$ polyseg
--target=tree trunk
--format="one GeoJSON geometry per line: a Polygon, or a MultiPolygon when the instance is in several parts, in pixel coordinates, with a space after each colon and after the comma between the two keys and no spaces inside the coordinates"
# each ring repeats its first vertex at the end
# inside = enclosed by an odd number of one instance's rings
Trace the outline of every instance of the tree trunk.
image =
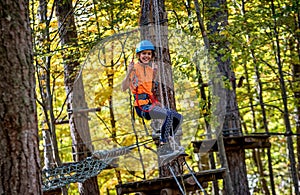
{"type": "MultiPolygon", "coordinates": [[[[38,84],[41,96],[41,102],[44,114],[44,118],[42,120],[42,129],[44,149],[44,167],[42,168],[48,169],[53,168],[55,165],[60,166],[61,162],[59,155],[56,136],[56,132],[54,122],[55,124],[55,119],[53,109],[50,78],[50,72],[51,56],[46,56],[41,59],[43,60],[41,64],[36,59],[36,67],[38,80],[38,84]]],[[[45,28],[42,35],[42,38],[38,40],[41,41],[41,48],[43,48],[43,52],[50,52],[50,38],[49,25],[47,15],[47,4],[46,0],[39,0],[39,23],[45,24],[45,28]]],[[[36,47],[40,42],[34,42],[36,47]]],[[[37,47],[34,48],[37,50],[37,47]]]]}
{"type": "Polygon", "coordinates": [[[292,179],[294,187],[295,194],[298,195],[300,194],[299,190],[298,177],[296,170],[296,166],[293,142],[291,125],[290,123],[288,106],[287,99],[287,94],[286,85],[284,79],[283,67],[281,59],[281,50],[279,33],[277,29],[278,28],[277,21],[277,14],[275,10],[275,4],[273,0],[271,0],[271,6],[273,22],[273,30],[275,41],[274,40],[275,50],[274,54],[277,65],[280,83],[281,94],[283,102],[284,116],[284,120],[286,129],[287,139],[288,152],[290,164],[292,179]]]}
{"type": "MultiPolygon", "coordinates": [[[[263,90],[262,83],[260,77],[260,73],[254,50],[250,48],[251,57],[255,66],[255,72],[257,83],[257,92],[259,99],[259,103],[261,107],[262,113],[263,122],[263,126],[267,134],[268,133],[269,133],[268,125],[265,106],[263,98],[263,90]]],[[[252,122],[254,131],[258,130],[257,129],[256,120],[256,116],[253,101],[253,96],[251,90],[251,86],[249,80],[248,68],[247,67],[245,63],[244,67],[246,84],[247,92],[249,100],[252,117],[252,122]]],[[[257,166],[262,179],[260,179],[261,183],[262,183],[263,189],[262,189],[265,195],[270,194],[269,189],[264,178],[264,172],[263,168],[260,163],[261,159],[260,160],[261,156],[256,154],[260,154],[259,150],[253,150],[253,159],[257,162],[256,164],[257,166]]],[[[272,194],[274,195],[276,194],[273,173],[272,162],[271,153],[271,149],[267,147],[268,164],[268,168],[270,179],[272,194]]],[[[240,10],[243,17],[246,13],[245,6],[246,1],[242,0],[242,5],[240,10]]],[[[247,32],[246,36],[246,40],[249,41],[251,38],[248,32],[247,32]]]]}
{"type": "MultiPolygon", "coordinates": [[[[158,65],[158,71],[159,95],[158,100],[166,107],[171,109],[176,110],[176,106],[175,99],[173,78],[172,71],[169,49],[168,42],[168,33],[167,14],[165,8],[164,0],[142,0],[141,3],[141,9],[140,26],[141,40],[145,39],[149,40],[155,45],[156,51],[155,61],[158,65]]],[[[168,167],[162,166],[160,169],[160,177],[171,176],[171,174],[168,167]]],[[[172,165],[174,170],[178,170],[175,174],[180,174],[183,172],[182,167],[177,166],[174,162],[172,165]]],[[[179,138],[175,140],[179,143],[179,138]]]]}
{"type": "MultiPolygon", "coordinates": [[[[210,46],[205,27],[203,23],[203,20],[201,15],[200,8],[198,0],[194,0],[195,9],[196,11],[197,19],[204,43],[206,49],[209,51],[210,46]]],[[[201,73],[200,68],[197,61],[195,61],[198,78],[198,83],[200,87],[200,93],[201,99],[205,101],[206,103],[205,107],[202,109],[211,109],[211,106],[209,100],[207,100],[206,96],[205,89],[201,73]]],[[[209,127],[209,121],[207,117],[209,115],[206,111],[204,115],[205,127],[205,132],[207,132],[207,137],[208,139],[212,139],[212,133],[210,128],[209,127]]],[[[214,155],[213,153],[209,153],[210,166],[211,170],[216,168],[215,162],[214,155]]],[[[218,195],[219,194],[219,190],[218,181],[213,181],[213,185],[214,195],[218,195]]],[[[218,148],[224,149],[224,145],[218,148]]],[[[226,173],[229,173],[228,169],[226,173]]],[[[231,185],[231,181],[230,184],[228,185],[231,185]]]]}
{"type": "Polygon", "coordinates": [[[234,189],[234,194],[238,195],[244,195],[249,194],[248,183],[242,181],[247,181],[246,172],[246,166],[243,166],[240,159],[245,159],[245,153],[243,148],[241,147],[242,148],[232,151],[227,151],[227,155],[229,168],[231,177],[232,178],[232,182],[234,189]]]}
{"type": "Polygon", "coordinates": [[[29,12],[28,1],[1,1],[0,6],[0,11],[1,15],[0,20],[0,51],[0,69],[2,74],[0,78],[0,89],[1,93],[0,104],[0,135],[1,139],[0,146],[0,194],[18,195],[21,194],[42,194],[41,187],[41,174],[40,159],[38,147],[38,135],[37,120],[35,98],[35,82],[31,38],[31,31],[29,21],[29,12]]]}
{"type": "Polygon", "coordinates": [[[300,78],[300,64],[296,64],[298,65],[293,65],[293,80],[295,81],[294,83],[296,86],[297,90],[294,91],[294,96],[296,103],[295,113],[296,131],[298,136],[297,137],[297,145],[298,163],[297,168],[298,180],[300,177],[300,135],[299,137],[300,133],[300,92],[299,88],[300,78]]]}
{"type": "Polygon", "coordinates": [[[147,39],[151,41],[155,45],[156,49],[156,56],[155,60],[158,64],[160,76],[159,74],[159,83],[165,86],[160,86],[160,97],[158,97],[161,103],[167,107],[176,110],[174,91],[174,86],[172,78],[172,70],[170,57],[168,43],[168,33],[167,18],[167,14],[165,10],[164,0],[143,0],[141,6],[142,10],[142,14],[140,19],[141,35],[141,39],[147,39]],[[161,73],[164,72],[164,75],[161,73]],[[165,81],[162,80],[165,79],[165,81]]]}
{"type": "MultiPolygon", "coordinates": [[[[79,73],[80,65],[78,59],[79,59],[79,55],[77,39],[77,34],[73,12],[72,0],[58,0],[56,5],[57,7],[57,15],[59,23],[60,34],[61,42],[62,47],[65,47],[64,52],[64,61],[65,65],[64,69],[65,77],[65,84],[67,96],[67,103],[69,114],[69,121],[73,146],[72,148],[75,155],[73,157],[75,161],[85,160],[84,159],[89,156],[92,151],[91,141],[88,123],[88,113],[76,112],[78,109],[87,107],[85,100],[85,96],[83,86],[82,77],[80,76],[77,78],[75,86],[74,83],[79,73]]],[[[80,194],[99,194],[99,189],[97,181],[97,177],[92,177],[83,183],[79,183],[79,190],[80,194]]]]}
{"type": "MultiPolygon", "coordinates": [[[[295,37],[296,38],[291,38],[289,44],[292,55],[291,61],[292,63],[293,85],[293,90],[295,101],[295,115],[294,113],[295,118],[297,138],[297,156],[298,162],[297,166],[298,182],[300,178],[300,126],[300,77],[300,34],[296,32],[295,37]],[[298,61],[293,59],[294,56],[298,61]],[[296,47],[295,46],[295,42],[296,44],[297,42],[296,47]]],[[[300,7],[298,2],[295,6],[297,11],[297,15],[296,16],[298,20],[295,20],[296,28],[294,32],[300,31],[300,7]]]]}
{"type": "MultiPolygon", "coordinates": [[[[208,32],[208,36],[210,47],[210,53],[214,56],[220,72],[226,80],[225,83],[227,85],[226,92],[226,112],[225,118],[223,126],[223,136],[239,136],[242,134],[239,113],[236,98],[236,92],[235,94],[236,87],[235,74],[230,68],[230,56],[229,58],[230,51],[228,48],[229,43],[227,41],[226,37],[222,35],[222,29],[225,29],[228,23],[228,19],[227,4],[226,0],[215,0],[211,1],[207,1],[208,4],[207,17],[209,21],[207,25],[208,32]],[[224,51],[228,51],[223,53],[220,52],[226,50],[224,51]]],[[[233,151],[227,151],[227,159],[234,190],[235,194],[250,194],[248,184],[246,169],[245,156],[245,152],[243,148],[238,148],[233,151]]]]}

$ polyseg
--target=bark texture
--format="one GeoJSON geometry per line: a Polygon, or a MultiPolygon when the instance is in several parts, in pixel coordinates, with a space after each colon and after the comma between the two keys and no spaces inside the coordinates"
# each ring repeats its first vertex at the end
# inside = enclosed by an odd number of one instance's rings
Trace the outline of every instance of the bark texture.
{"type": "Polygon", "coordinates": [[[42,194],[41,187],[40,160],[38,146],[38,136],[35,97],[35,84],[33,60],[32,56],[31,33],[29,21],[28,1],[20,0],[16,1],[0,1],[0,70],[1,74],[0,81],[0,143],[0,194],[14,195],[25,194],[42,194]]]}

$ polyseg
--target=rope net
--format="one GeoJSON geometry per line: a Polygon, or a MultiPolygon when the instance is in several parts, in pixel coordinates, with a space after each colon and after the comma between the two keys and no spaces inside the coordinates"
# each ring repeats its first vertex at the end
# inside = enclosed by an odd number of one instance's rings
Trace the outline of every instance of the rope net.
{"type": "Polygon", "coordinates": [[[43,191],[47,191],[63,187],[71,183],[81,182],[79,183],[81,183],[85,181],[85,180],[98,175],[101,171],[107,167],[108,165],[113,159],[100,160],[93,158],[89,157],[82,161],[72,163],[51,169],[43,170],[42,175],[43,184],[42,187],[43,191]]]}
{"type": "Polygon", "coordinates": [[[113,163],[115,159],[119,157],[127,154],[133,149],[138,146],[133,146],[118,148],[111,150],[95,151],[92,155],[84,160],[77,162],[70,163],[51,169],[43,169],[42,174],[43,185],[42,187],[43,191],[47,191],[63,187],[71,183],[81,182],[81,183],[90,178],[96,176],[101,173],[102,170],[113,163]]]}

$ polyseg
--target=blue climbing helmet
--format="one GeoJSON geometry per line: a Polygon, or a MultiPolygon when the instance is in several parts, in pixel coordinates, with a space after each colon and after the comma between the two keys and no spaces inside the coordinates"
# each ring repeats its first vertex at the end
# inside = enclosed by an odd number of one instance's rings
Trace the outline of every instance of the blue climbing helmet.
{"type": "Polygon", "coordinates": [[[155,51],[155,48],[151,41],[145,40],[141,41],[137,46],[136,49],[136,53],[138,53],[145,50],[150,50],[155,51]]]}

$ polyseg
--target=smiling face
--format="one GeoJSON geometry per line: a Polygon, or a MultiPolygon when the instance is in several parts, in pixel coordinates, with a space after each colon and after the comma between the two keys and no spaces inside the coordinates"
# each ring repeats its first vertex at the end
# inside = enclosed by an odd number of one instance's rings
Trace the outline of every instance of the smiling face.
{"type": "Polygon", "coordinates": [[[141,62],[146,64],[150,62],[153,56],[152,50],[143,50],[145,51],[141,51],[138,55],[141,62]]]}

